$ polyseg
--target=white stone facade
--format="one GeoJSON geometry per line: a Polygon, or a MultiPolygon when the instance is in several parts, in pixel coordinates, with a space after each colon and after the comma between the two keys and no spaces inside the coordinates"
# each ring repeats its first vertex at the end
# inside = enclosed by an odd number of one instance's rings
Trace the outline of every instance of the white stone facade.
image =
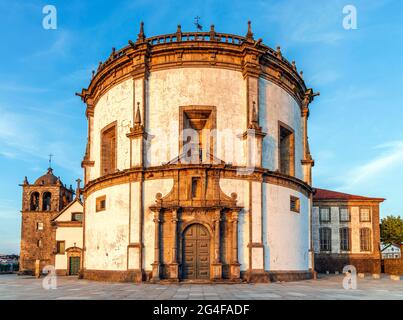
{"type": "MultiPolygon", "coordinates": [[[[295,272],[310,273],[312,266],[310,244],[310,213],[311,207],[310,170],[312,164],[304,165],[303,161],[307,160],[306,123],[302,109],[308,106],[277,83],[266,78],[245,76],[241,69],[222,67],[213,64],[204,66],[186,66],[152,69],[144,76],[129,77],[103,90],[89,106],[87,114],[89,124],[87,153],[85,160],[85,190],[84,257],[83,268],[90,278],[107,278],[111,271],[120,272],[123,278],[132,271],[142,273],[141,280],[155,278],[156,265],[161,263],[156,253],[162,245],[155,235],[170,231],[168,226],[157,231],[156,223],[160,223],[155,214],[155,205],[159,199],[181,199],[181,193],[186,193],[187,184],[179,186],[180,194],[174,195],[178,181],[172,174],[176,168],[174,159],[181,156],[180,142],[182,138],[181,125],[187,121],[181,111],[184,106],[210,115],[209,122],[214,131],[216,148],[212,155],[217,162],[210,167],[204,166],[199,170],[211,170],[215,168],[220,172],[219,186],[228,201],[236,201],[238,211],[236,221],[229,217],[226,223],[237,222],[237,245],[228,244],[238,255],[230,266],[235,268],[238,262],[241,273],[258,273],[262,274],[295,272]],[[103,128],[116,123],[116,172],[105,177],[102,173],[101,142],[103,128]],[[292,172],[288,175],[280,172],[280,123],[293,133],[292,172]],[[249,174],[238,174],[238,170],[251,165],[255,165],[249,174]],[[259,134],[255,137],[245,134],[252,124],[259,134]],[[96,207],[103,198],[105,207],[101,210],[96,207]],[[296,208],[292,208],[291,202],[294,198],[296,208]],[[166,169],[167,162],[172,170],[166,169]],[[254,160],[248,160],[251,153],[254,160]]],[[[198,170],[198,166],[190,167],[179,166],[180,170],[198,170]]],[[[235,237],[233,231],[225,231],[227,236],[235,237]]],[[[178,258],[179,265],[184,262],[178,258]]]]}

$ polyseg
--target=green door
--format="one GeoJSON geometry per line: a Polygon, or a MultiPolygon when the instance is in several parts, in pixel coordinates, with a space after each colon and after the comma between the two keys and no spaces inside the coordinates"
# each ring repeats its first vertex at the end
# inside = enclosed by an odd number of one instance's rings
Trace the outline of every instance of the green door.
{"type": "Polygon", "coordinates": [[[69,275],[78,275],[80,267],[80,257],[70,257],[70,264],[69,275]]]}

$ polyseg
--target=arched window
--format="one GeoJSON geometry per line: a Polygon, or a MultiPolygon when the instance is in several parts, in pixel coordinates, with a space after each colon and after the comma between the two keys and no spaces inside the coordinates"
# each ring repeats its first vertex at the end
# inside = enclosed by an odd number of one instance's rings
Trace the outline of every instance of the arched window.
{"type": "Polygon", "coordinates": [[[51,193],[49,192],[45,192],[43,195],[43,209],[41,210],[46,211],[51,211],[51,193]]]}
{"type": "Polygon", "coordinates": [[[39,193],[37,192],[33,192],[30,197],[30,210],[33,211],[39,211],[39,193]]]}

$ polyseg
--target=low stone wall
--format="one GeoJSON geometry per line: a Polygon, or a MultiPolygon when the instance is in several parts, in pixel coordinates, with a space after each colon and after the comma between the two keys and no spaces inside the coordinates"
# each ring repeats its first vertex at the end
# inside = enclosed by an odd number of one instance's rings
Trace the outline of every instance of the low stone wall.
{"type": "Polygon", "coordinates": [[[355,257],[351,256],[331,255],[315,255],[315,271],[319,273],[326,273],[327,271],[331,273],[335,273],[336,271],[342,273],[344,266],[353,265],[356,269],[357,273],[366,273],[377,274],[381,273],[381,263],[380,259],[373,258],[355,257]]]}
{"type": "Polygon", "coordinates": [[[391,275],[398,275],[403,276],[403,258],[399,258],[401,259],[387,259],[383,260],[384,266],[384,272],[391,275]]]}
{"type": "Polygon", "coordinates": [[[101,270],[83,270],[79,276],[81,278],[98,281],[117,282],[141,282],[142,278],[141,272],[137,271],[121,271],[101,270]]]}

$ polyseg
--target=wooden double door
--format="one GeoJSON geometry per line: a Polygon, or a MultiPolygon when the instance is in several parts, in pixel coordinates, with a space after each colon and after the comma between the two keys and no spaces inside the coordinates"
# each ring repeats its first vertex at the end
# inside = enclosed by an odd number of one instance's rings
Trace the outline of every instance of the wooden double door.
{"type": "Polygon", "coordinates": [[[210,235],[206,227],[200,224],[193,224],[185,230],[183,240],[183,273],[182,275],[184,279],[210,279],[210,235]]]}

